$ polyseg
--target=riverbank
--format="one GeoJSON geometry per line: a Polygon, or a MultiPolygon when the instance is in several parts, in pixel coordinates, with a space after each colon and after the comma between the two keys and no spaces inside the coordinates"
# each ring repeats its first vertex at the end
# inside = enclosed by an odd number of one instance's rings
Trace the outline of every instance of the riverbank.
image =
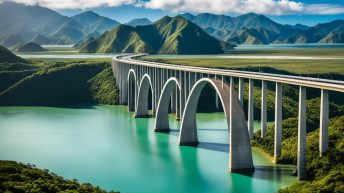
{"type": "Polygon", "coordinates": [[[38,169],[35,165],[31,164],[27,164],[19,163],[14,161],[10,161],[0,160],[0,192],[38,192],[42,193],[73,192],[96,193],[120,193],[116,191],[110,191],[108,192],[98,187],[95,187],[88,183],[79,183],[76,179],[70,180],[65,179],[62,177],[50,172],[46,169],[38,169]]]}

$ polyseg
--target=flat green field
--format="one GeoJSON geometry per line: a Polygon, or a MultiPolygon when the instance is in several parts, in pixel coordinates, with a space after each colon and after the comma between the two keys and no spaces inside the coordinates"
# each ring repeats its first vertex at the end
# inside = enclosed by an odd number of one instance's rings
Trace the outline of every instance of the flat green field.
{"type": "Polygon", "coordinates": [[[303,60],[273,59],[244,59],[222,58],[185,58],[181,59],[177,58],[160,58],[152,56],[148,56],[141,58],[145,60],[156,61],[167,63],[186,65],[206,67],[222,68],[237,69],[242,69],[256,67],[270,67],[278,70],[282,70],[297,74],[322,74],[333,73],[344,74],[344,59],[328,60],[323,60],[311,59],[307,60],[301,59],[303,60]]]}
{"type": "Polygon", "coordinates": [[[309,47],[311,48],[275,48],[272,46],[267,46],[262,48],[248,47],[234,49],[225,54],[217,55],[152,55],[141,58],[145,60],[158,61],[166,63],[188,65],[206,67],[226,68],[233,69],[239,69],[263,67],[268,67],[297,74],[322,74],[335,73],[344,75],[344,47],[334,48],[319,47],[317,48],[309,47]]]}

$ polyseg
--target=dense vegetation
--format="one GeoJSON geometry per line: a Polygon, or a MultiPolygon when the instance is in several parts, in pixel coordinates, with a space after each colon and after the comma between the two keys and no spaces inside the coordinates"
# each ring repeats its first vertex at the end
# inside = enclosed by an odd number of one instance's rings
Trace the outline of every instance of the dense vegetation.
{"type": "MultiPolygon", "coordinates": [[[[68,180],[46,170],[37,169],[34,165],[18,163],[11,161],[0,161],[0,192],[7,193],[13,192],[20,193],[28,192],[33,193],[49,193],[68,192],[91,193],[107,193],[98,187],[95,187],[88,183],[81,184],[76,180],[68,180]]],[[[113,190],[111,193],[115,193],[113,190]]]]}
{"type": "Polygon", "coordinates": [[[115,80],[111,73],[111,68],[109,62],[99,61],[81,61],[63,62],[54,61],[50,62],[44,62],[38,65],[28,65],[31,69],[26,69],[22,66],[23,69],[16,69],[12,70],[6,69],[0,72],[0,80],[5,80],[0,83],[0,105],[46,105],[50,106],[63,105],[67,105],[85,103],[116,104],[118,99],[117,96],[117,90],[115,86],[115,80]]]}

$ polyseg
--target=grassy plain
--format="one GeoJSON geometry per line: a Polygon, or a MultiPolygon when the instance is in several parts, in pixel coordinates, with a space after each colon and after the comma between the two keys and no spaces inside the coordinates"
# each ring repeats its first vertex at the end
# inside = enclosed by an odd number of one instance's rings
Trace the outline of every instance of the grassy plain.
{"type": "Polygon", "coordinates": [[[196,66],[218,68],[241,69],[241,70],[264,67],[268,67],[296,74],[324,74],[331,73],[344,74],[344,48],[294,48],[292,49],[235,49],[226,54],[220,55],[185,55],[181,56],[165,55],[150,55],[142,58],[142,59],[152,61],[158,61],[166,63],[187,65],[196,66]],[[234,58],[236,57],[243,57],[241,58],[234,58]],[[273,57],[275,58],[268,58],[273,57]]]}

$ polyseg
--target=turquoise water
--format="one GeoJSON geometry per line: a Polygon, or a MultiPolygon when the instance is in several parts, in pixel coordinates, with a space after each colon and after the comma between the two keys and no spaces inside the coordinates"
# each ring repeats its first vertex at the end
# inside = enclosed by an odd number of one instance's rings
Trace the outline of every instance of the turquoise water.
{"type": "Polygon", "coordinates": [[[339,43],[337,44],[327,44],[313,43],[309,43],[307,44],[275,44],[257,45],[244,45],[246,44],[239,45],[235,48],[238,49],[245,49],[243,50],[250,49],[285,49],[310,48],[344,48],[344,44],[339,43]]]}
{"type": "MultiPolygon", "coordinates": [[[[155,193],[159,192],[174,193],[178,192],[185,193],[201,192],[221,193],[225,192],[240,193],[244,192],[271,193],[296,181],[294,177],[288,176],[293,168],[288,166],[276,166],[270,163],[268,159],[256,151],[253,151],[254,163],[257,170],[251,175],[232,174],[228,172],[228,133],[223,113],[203,114],[197,114],[200,144],[199,148],[189,147],[182,147],[177,145],[178,135],[178,122],[173,121],[171,128],[174,130],[168,134],[153,132],[153,118],[147,119],[134,119],[124,106],[85,106],[87,107],[64,108],[38,107],[0,107],[0,160],[14,160],[26,163],[31,163],[40,168],[44,168],[70,179],[75,178],[82,182],[88,182],[108,190],[118,190],[122,192],[137,193],[155,193]]],[[[173,115],[170,120],[174,120],[173,115]]]]}

